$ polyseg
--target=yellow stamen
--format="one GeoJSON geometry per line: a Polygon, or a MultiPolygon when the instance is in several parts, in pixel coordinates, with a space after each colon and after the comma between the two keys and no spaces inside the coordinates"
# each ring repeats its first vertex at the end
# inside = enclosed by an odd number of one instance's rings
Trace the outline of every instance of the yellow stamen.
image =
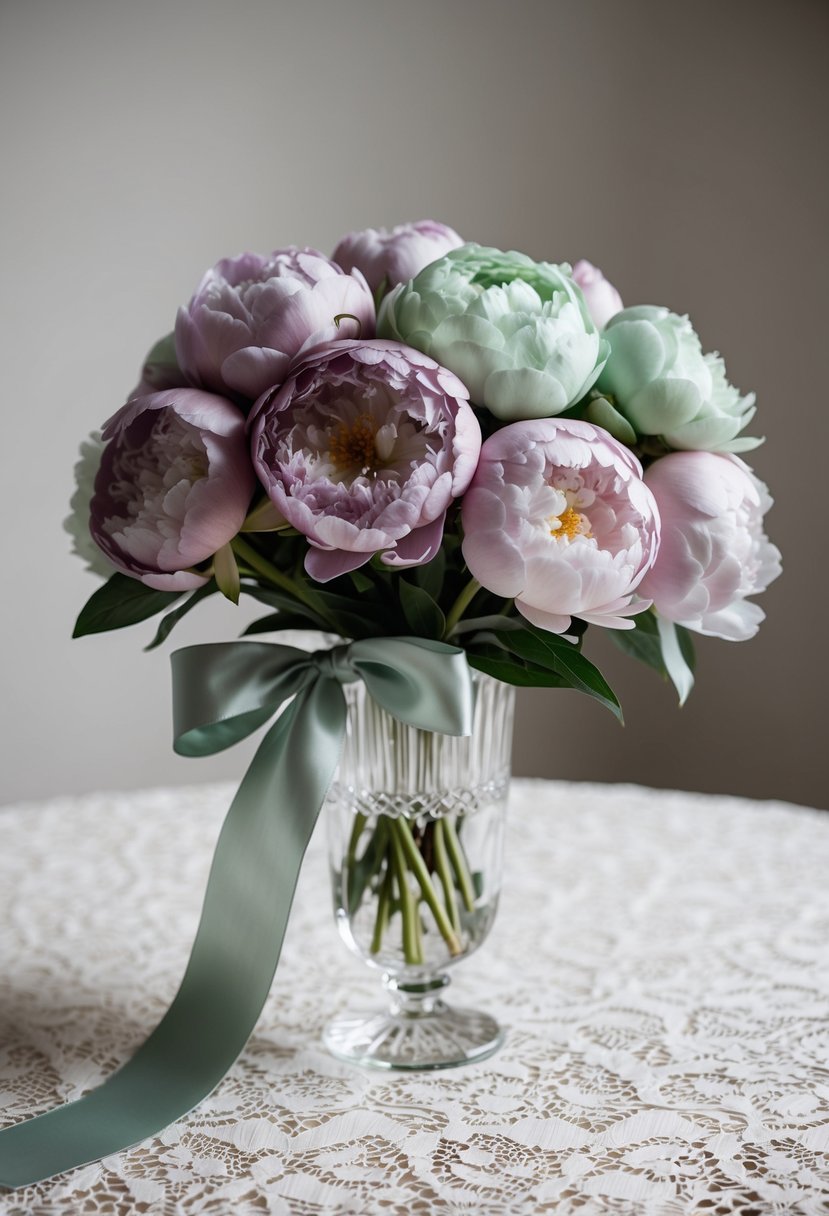
{"type": "Polygon", "coordinates": [[[366,413],[360,415],[350,424],[342,423],[335,434],[330,435],[329,452],[331,460],[337,469],[344,470],[358,468],[364,473],[370,470],[376,461],[377,457],[375,445],[375,430],[371,416],[366,413]]]}
{"type": "Polygon", "coordinates": [[[592,536],[587,518],[569,505],[555,520],[551,521],[554,525],[550,528],[551,534],[557,538],[565,537],[569,540],[573,540],[578,534],[587,537],[592,536]]]}

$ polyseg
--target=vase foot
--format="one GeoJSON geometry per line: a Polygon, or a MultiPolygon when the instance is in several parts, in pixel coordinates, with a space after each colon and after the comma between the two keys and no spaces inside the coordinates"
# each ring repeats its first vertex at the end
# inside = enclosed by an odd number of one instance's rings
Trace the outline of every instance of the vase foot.
{"type": "Polygon", "coordinates": [[[408,1071],[444,1069],[484,1060],[496,1052],[505,1039],[503,1031],[491,1016],[476,1010],[455,1008],[438,999],[431,999],[426,1009],[414,1007],[411,1000],[393,1001],[391,1010],[381,1012],[347,1012],[332,1019],[323,1032],[324,1043],[333,1056],[347,1062],[367,1067],[408,1071]]]}

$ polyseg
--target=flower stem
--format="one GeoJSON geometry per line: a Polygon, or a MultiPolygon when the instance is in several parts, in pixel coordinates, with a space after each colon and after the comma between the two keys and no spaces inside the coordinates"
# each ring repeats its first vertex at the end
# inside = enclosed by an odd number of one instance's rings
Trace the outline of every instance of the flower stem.
{"type": "Polygon", "coordinates": [[[446,617],[446,622],[443,636],[443,640],[447,640],[451,635],[454,629],[480,588],[480,583],[473,578],[465,586],[459,594],[446,617]]]}
{"type": "Polygon", "coordinates": [[[444,896],[444,900],[453,928],[457,934],[460,930],[460,918],[444,833],[444,820],[440,819],[435,822],[433,835],[434,849],[435,870],[440,880],[444,896]]]}
{"type": "Polygon", "coordinates": [[[407,820],[402,816],[391,822],[392,836],[401,850],[410,869],[419,884],[425,901],[433,915],[438,929],[445,941],[452,956],[459,956],[463,951],[461,942],[436,894],[428,869],[412,835],[411,828],[407,820]]]}
{"type": "Polygon", "coordinates": [[[389,863],[380,887],[375,923],[370,948],[371,955],[379,953],[382,946],[383,937],[388,926],[392,891],[392,869],[389,863]]]}
{"type": "Polygon", "coordinates": [[[419,942],[416,921],[418,917],[417,905],[408,882],[408,873],[406,860],[400,839],[394,828],[394,824],[390,822],[390,845],[398,887],[402,922],[402,942],[405,963],[416,965],[423,962],[422,948],[419,942]]]}
{"type": "Polygon", "coordinates": [[[356,852],[360,837],[367,821],[367,817],[360,812],[356,812],[354,818],[348,847],[347,860],[347,866],[350,872],[356,863],[356,852]]]}
{"type": "Polygon", "coordinates": [[[444,819],[447,852],[456,875],[459,888],[466,911],[470,912],[474,911],[475,897],[473,884],[462,848],[454,825],[449,819],[444,819]]]}
{"type": "Polygon", "coordinates": [[[365,816],[359,813],[355,817],[346,861],[348,909],[352,915],[361,905],[366,891],[382,868],[384,864],[388,865],[387,851],[388,833],[385,819],[381,816],[371,833],[361,858],[357,860],[356,851],[361,831],[367,820],[365,816]]]}
{"type": "Polygon", "coordinates": [[[300,583],[285,574],[240,536],[236,536],[231,543],[232,550],[259,575],[286,592],[312,610],[333,632],[338,633],[339,629],[330,617],[324,607],[319,604],[317,597],[300,583]]]}

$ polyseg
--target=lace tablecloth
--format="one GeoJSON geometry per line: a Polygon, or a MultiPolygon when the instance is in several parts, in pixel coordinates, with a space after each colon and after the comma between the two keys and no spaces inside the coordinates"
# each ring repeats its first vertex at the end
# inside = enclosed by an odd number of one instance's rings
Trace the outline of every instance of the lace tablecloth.
{"type": "MultiPolygon", "coordinates": [[[[339,942],[329,909],[323,841],[318,831],[304,869],[277,979],[253,1039],[225,1081],[192,1115],[138,1147],[35,1187],[0,1194],[0,1213],[18,1216],[90,1213],[388,1216],[451,1213],[649,1216],[829,1213],[829,815],[783,805],[640,789],[516,781],[511,804],[506,887],[490,941],[454,973],[454,998],[489,1008],[509,1030],[506,1046],[488,1062],[438,1074],[373,1074],[336,1062],[320,1047],[320,1029],[334,1010],[378,996],[376,978],[339,942]]],[[[0,1123],[9,1123],[75,1097],[97,1084],[143,1040],[173,997],[189,953],[214,840],[232,792],[228,786],[91,796],[0,810],[0,1123]]]]}

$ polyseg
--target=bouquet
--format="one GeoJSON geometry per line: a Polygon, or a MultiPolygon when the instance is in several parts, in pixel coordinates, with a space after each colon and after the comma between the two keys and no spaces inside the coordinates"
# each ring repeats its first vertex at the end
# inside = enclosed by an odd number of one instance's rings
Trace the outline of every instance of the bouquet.
{"type": "MultiPolygon", "coordinates": [[[[105,581],[79,613],[75,636],[124,627],[163,613],[150,646],[160,645],[184,616],[210,595],[253,597],[267,611],[244,632],[319,631],[324,643],[314,654],[255,640],[184,648],[173,655],[176,750],[195,756],[230,745],[284,709],[266,735],[230,808],[216,851],[198,934],[181,988],[163,1020],[127,1065],[81,1101],[0,1133],[0,1185],[20,1185],[135,1143],[184,1113],[219,1082],[253,1029],[273,977],[303,852],[336,766],[345,710],[340,684],[361,678],[377,703],[416,729],[465,735],[470,723],[470,668],[510,684],[573,688],[596,698],[620,717],[619,700],[582,650],[589,627],[608,629],[619,646],[672,680],[683,701],[692,687],[693,633],[741,641],[754,635],[764,613],[750,600],[780,574],[780,555],[763,530],[770,494],[742,458],[762,441],[745,435],[755,402],[729,383],[719,354],[705,353],[689,319],[658,305],[623,306],[618,293],[590,263],[555,264],[466,242],[442,223],[424,222],[348,234],[329,257],[296,247],[223,259],[207,272],[170,333],[151,349],[130,398],[82,448],[69,526],[77,551],[105,581]],[[285,829],[272,809],[287,800],[285,829]]],[[[423,878],[451,954],[459,947],[460,914],[476,893],[462,850],[449,832],[434,832],[428,848],[448,901],[442,908],[423,856],[397,833],[373,833],[356,865],[355,899],[373,882],[387,895],[376,928],[379,951],[395,889],[384,851],[396,852],[398,903],[408,892],[407,864],[423,878]]],[[[412,932],[407,961],[417,964],[417,932],[412,932]]]]}
{"type": "MultiPolygon", "coordinates": [[[[159,645],[186,614],[209,595],[251,596],[268,610],[244,631],[250,636],[299,629],[351,640],[409,637],[459,649],[469,667],[511,684],[568,687],[587,693],[621,716],[618,698],[582,650],[589,626],[607,629],[622,648],[672,679],[683,701],[692,687],[692,632],[739,640],[752,636],[764,614],[750,599],[779,573],[779,553],[762,532],[769,493],[739,456],[761,442],[742,433],[755,412],[753,401],[728,383],[720,356],[704,353],[689,320],[658,306],[623,307],[618,293],[592,264],[556,265],[467,243],[446,225],[425,222],[346,235],[330,259],[310,248],[227,258],[208,271],[169,335],[152,348],[131,398],[85,447],[71,528],[109,579],[81,611],[75,634],[119,627],[164,611],[151,646],[159,645]]],[[[390,905],[406,911],[410,868],[400,872],[400,854],[420,873],[417,914],[402,923],[406,963],[422,964],[421,914],[457,956],[463,911],[471,912],[470,872],[459,840],[413,840],[405,819],[367,823],[358,816],[346,864],[350,907],[383,891],[372,934],[372,957],[382,961],[390,905]],[[429,865],[418,869],[418,847],[427,849],[429,865]]]]}
{"type": "Polygon", "coordinates": [[[692,686],[692,632],[740,641],[754,635],[764,612],[749,600],[780,573],[780,555],[762,531],[770,494],[741,457],[762,441],[742,434],[754,413],[754,399],[729,384],[720,355],[704,352],[688,318],[651,304],[625,308],[616,289],[588,262],[557,265],[468,243],[443,224],[425,222],[346,235],[331,257],[295,247],[225,259],[209,270],[170,334],[152,348],[128,402],[82,448],[69,526],[77,550],[106,581],[79,614],[75,636],[117,628],[163,613],[151,646],[160,644],[183,617],[209,595],[251,596],[270,610],[244,632],[252,635],[297,628],[354,639],[415,635],[461,647],[470,666],[513,684],[575,687],[620,713],[618,699],[582,649],[588,626],[604,627],[624,650],[672,678],[683,700],[692,686]]]}

